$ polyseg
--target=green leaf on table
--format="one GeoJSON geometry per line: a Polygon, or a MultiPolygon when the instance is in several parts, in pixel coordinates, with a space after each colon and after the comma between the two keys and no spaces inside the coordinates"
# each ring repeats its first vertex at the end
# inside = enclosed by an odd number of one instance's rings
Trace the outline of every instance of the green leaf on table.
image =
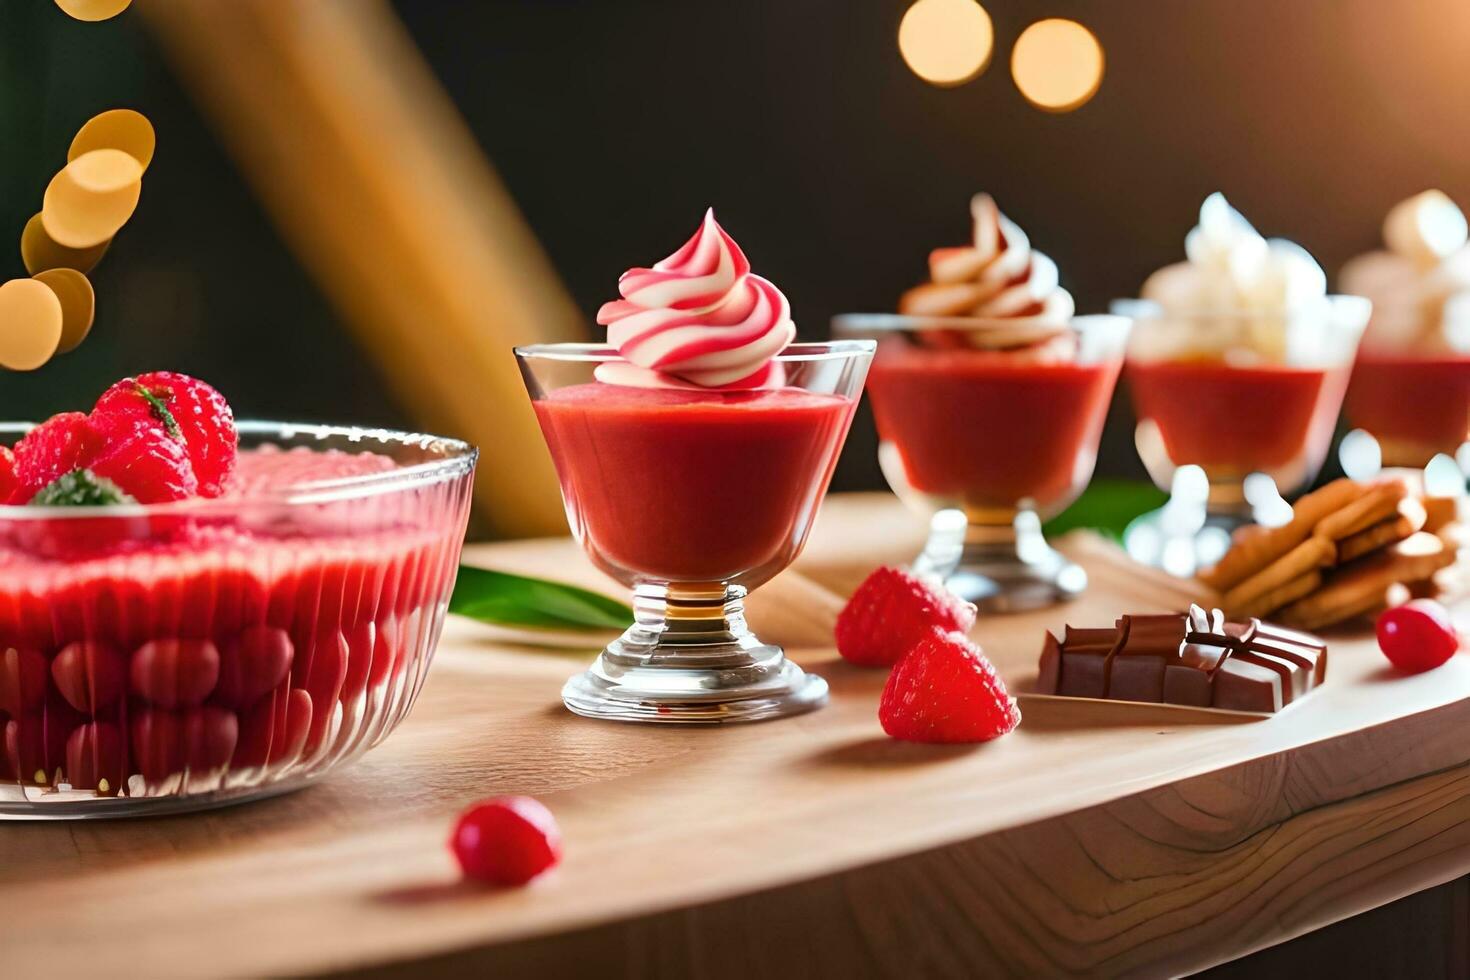
{"type": "Polygon", "coordinates": [[[576,630],[623,630],[634,622],[632,608],[618,600],[572,585],[465,565],[461,565],[449,606],[450,612],[497,625],[576,630]]]}
{"type": "Polygon", "coordinates": [[[1062,513],[1045,524],[1044,532],[1050,537],[1080,528],[1091,529],[1119,540],[1129,523],[1141,515],[1163,506],[1168,495],[1148,482],[1103,479],[1093,481],[1078,499],[1062,513]]]}

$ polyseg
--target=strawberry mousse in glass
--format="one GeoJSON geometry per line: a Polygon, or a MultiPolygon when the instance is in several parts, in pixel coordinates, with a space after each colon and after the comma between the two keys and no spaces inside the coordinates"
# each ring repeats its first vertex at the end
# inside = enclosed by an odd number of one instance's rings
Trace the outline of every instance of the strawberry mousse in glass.
{"type": "Polygon", "coordinates": [[[1467,221],[1459,207],[1440,191],[1426,191],[1398,204],[1389,212],[1382,230],[1387,248],[1349,260],[1339,275],[1342,289],[1370,298],[1374,309],[1354,366],[1345,404],[1347,422],[1376,438],[1384,466],[1424,467],[1436,454],[1455,456],[1470,437],[1470,248],[1467,244],[1467,221]]]}
{"type": "Polygon", "coordinates": [[[1353,359],[1371,307],[1362,296],[1328,296],[1324,271],[1306,251],[1290,241],[1264,238],[1218,193],[1202,204],[1199,223],[1186,238],[1188,260],[1157,271],[1144,284],[1141,300],[1118,301],[1113,309],[1135,317],[1125,374],[1138,420],[1135,443],[1154,482],[1175,494],[1167,507],[1137,522],[1124,539],[1134,557],[1185,576],[1221,557],[1233,528],[1257,518],[1269,524],[1282,510],[1282,498],[1304,489],[1316,476],[1329,450],[1353,359]]]}
{"type": "Polygon", "coordinates": [[[194,379],[159,373],[121,382],[89,414],[67,413],[38,426],[0,425],[0,468],[0,643],[0,818],[107,817],[201,809],[271,795],[305,785],[378,743],[405,717],[419,691],[445,615],[465,528],[476,451],[461,442],[380,430],[232,421],[222,399],[194,379]]]}
{"type": "Polygon", "coordinates": [[[1103,425],[1122,362],[1129,324],[1122,316],[1074,316],[1072,296],[1060,287],[1055,263],[1030,247],[1026,234],[1002,214],[988,195],[972,200],[973,242],[968,246],[936,249],[930,256],[930,281],[907,292],[900,300],[900,315],[844,315],[833,319],[835,335],[878,341],[868,389],[880,439],[880,463],[891,486],[902,499],[932,516],[930,538],[915,568],[942,576],[948,589],[988,611],[1010,612],[1048,605],[1077,595],[1086,586],[1086,572],[1046,544],[1040,524],[1075,499],[1091,478],[1103,425]]]}
{"type": "Polygon", "coordinates": [[[619,280],[623,299],[603,305],[597,321],[608,326],[608,344],[553,344],[517,348],[516,353],[557,471],[571,528],[595,565],[633,591],[636,623],[562,690],[566,707],[583,716],[616,720],[685,723],[752,721],[803,712],[826,702],[827,683],[786,659],[780,646],[758,640],[744,621],[743,598],[794,561],[806,540],[845,439],[872,354],[872,343],[792,344],[795,332],[785,297],[772,283],[754,274],[739,247],[708,214],[689,243],[650,269],[632,269],[619,280]]]}

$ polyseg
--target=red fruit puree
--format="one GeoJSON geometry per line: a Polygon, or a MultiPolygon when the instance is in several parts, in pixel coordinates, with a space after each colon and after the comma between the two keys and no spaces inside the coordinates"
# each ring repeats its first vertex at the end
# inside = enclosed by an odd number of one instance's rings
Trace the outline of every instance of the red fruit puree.
{"type": "MultiPolygon", "coordinates": [[[[177,517],[142,540],[110,538],[102,551],[70,551],[60,557],[32,546],[47,527],[0,514],[0,778],[53,783],[59,770],[74,788],[147,795],[253,784],[297,764],[303,768],[367,747],[395,723],[415,692],[455,569],[464,521],[463,505],[446,506],[434,492],[401,491],[308,507],[250,506],[270,486],[391,470],[393,461],[371,454],[261,449],[241,452],[234,485],[225,496],[243,504],[211,517],[177,517]]],[[[98,519],[126,525],[127,517],[98,519]]]]}
{"type": "Polygon", "coordinates": [[[1236,366],[1214,361],[1129,362],[1127,376],[1138,417],[1156,422],[1170,460],[1176,465],[1199,465],[1214,471],[1211,475],[1240,474],[1289,466],[1303,459],[1322,459],[1330,442],[1346,381],[1345,370],[1276,366],[1236,366]]]}
{"type": "Polygon", "coordinates": [[[590,383],[555,390],[534,404],[573,518],[594,561],[621,580],[717,582],[735,580],[752,587],[786,566],[798,554],[829,481],[854,410],[853,399],[792,389],[737,392],[649,389],[590,383]]]}
{"type": "Polygon", "coordinates": [[[1349,424],[1365,429],[1385,444],[1386,462],[1399,465],[1423,465],[1437,453],[1453,454],[1470,435],[1470,356],[1394,356],[1363,351],[1357,359],[1348,390],[1345,409],[1349,424]]]}
{"type": "Polygon", "coordinates": [[[896,445],[913,488],[974,506],[1010,508],[1026,500],[1041,508],[1064,500],[1090,477],[1101,432],[1121,361],[1096,363],[1045,362],[1002,351],[942,350],[881,344],[867,383],[880,437],[896,445]]]}

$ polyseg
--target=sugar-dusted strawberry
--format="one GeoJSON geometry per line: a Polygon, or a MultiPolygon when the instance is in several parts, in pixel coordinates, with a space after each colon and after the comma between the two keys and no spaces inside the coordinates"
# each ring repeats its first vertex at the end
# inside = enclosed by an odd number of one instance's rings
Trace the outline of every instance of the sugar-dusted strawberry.
{"type": "Polygon", "coordinates": [[[127,418],[161,430],[185,445],[201,495],[211,497],[220,495],[233,472],[237,456],[238,438],[231,408],[220,393],[204,382],[176,372],[153,372],[117,382],[100,397],[93,411],[94,420],[116,417],[127,418]]]}
{"type": "Polygon", "coordinates": [[[976,619],[976,607],[939,587],[932,586],[910,572],[891,566],[882,566],[873,572],[857,589],[839,615],[835,630],[838,651],[847,661],[864,666],[892,666],[933,628],[966,632],[976,619]]]}
{"type": "Polygon", "coordinates": [[[886,734],[905,741],[940,743],[985,742],[1012,731],[1021,720],[1020,710],[983,652],[962,633],[934,629],[895,665],[880,699],[879,720],[886,734]]]}
{"type": "Polygon", "coordinates": [[[15,446],[16,487],[10,497],[10,503],[27,503],[38,492],[66,474],[88,465],[103,443],[85,415],[76,411],[53,416],[30,431],[15,446]]]}
{"type": "Polygon", "coordinates": [[[0,504],[8,503],[20,484],[16,468],[16,460],[13,452],[9,447],[0,445],[0,504]]]}
{"type": "Polygon", "coordinates": [[[142,503],[157,503],[183,499],[194,495],[198,489],[198,483],[185,446],[162,429],[120,416],[93,416],[93,429],[103,441],[86,468],[95,476],[110,481],[136,501],[142,503]]]}

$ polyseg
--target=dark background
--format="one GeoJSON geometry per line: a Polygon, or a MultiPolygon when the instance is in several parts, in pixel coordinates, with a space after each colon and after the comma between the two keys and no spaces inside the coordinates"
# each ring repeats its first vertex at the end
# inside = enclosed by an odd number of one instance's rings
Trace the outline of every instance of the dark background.
{"type": "MultiPolygon", "coordinates": [[[[626,266],[658,259],[689,235],[710,203],[762,272],[786,290],[804,339],[823,338],[833,312],[891,309],[899,292],[922,276],[928,249],[965,240],[968,196],[986,188],[1058,263],[1083,312],[1135,291],[1149,271],[1178,258],[1201,198],[1219,188],[1265,233],[1294,237],[1334,272],[1347,257],[1375,244],[1383,212],[1399,198],[1434,185],[1469,203],[1470,5],[1461,0],[985,0],[996,27],[996,52],[985,74],[958,89],[935,89],[912,75],[897,54],[896,28],[908,0],[674,0],[670,2],[401,0],[395,6],[464,114],[588,319],[626,266]],[[1074,17],[1096,32],[1107,53],[1107,73],[1096,99],[1073,114],[1051,116],[1028,106],[1008,78],[1009,47],[1025,24],[1045,16],[1074,17]]],[[[78,125],[100,109],[131,104],[153,119],[160,141],[138,212],[98,268],[99,322],[83,347],[30,375],[0,373],[0,417],[35,417],[85,405],[110,381],[124,374],[167,366],[203,376],[225,391],[242,415],[410,425],[411,407],[388,402],[376,372],[278,238],[136,15],[93,26],[76,23],[42,0],[0,0],[0,241],[17,240],[78,125]]],[[[1137,476],[1125,406],[1116,406],[1099,472],[1137,476]]],[[[840,487],[879,485],[870,434],[857,433],[837,478],[840,487]]],[[[0,247],[0,277],[24,275],[15,246],[0,247]]]]}

